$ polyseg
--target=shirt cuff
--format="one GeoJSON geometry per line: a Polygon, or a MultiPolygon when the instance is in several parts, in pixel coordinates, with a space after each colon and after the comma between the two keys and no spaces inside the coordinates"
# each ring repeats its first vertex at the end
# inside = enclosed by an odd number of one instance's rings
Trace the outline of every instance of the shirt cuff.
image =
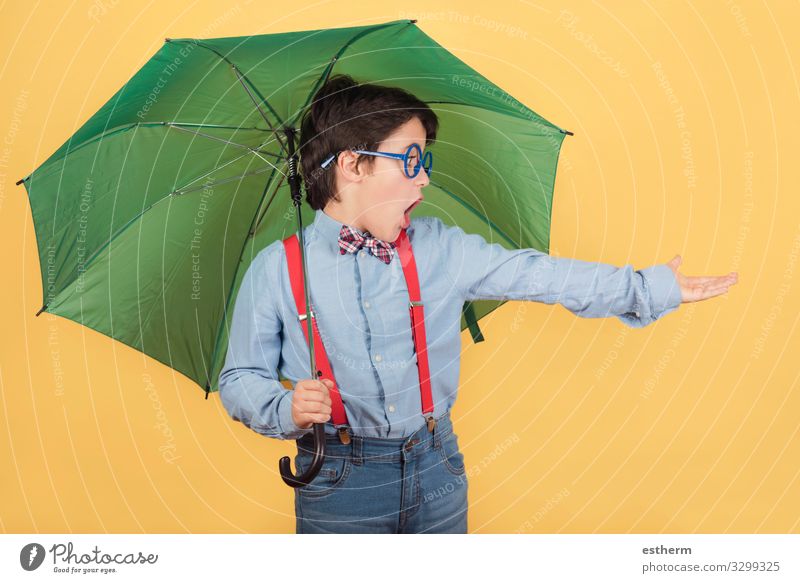
{"type": "Polygon", "coordinates": [[[292,399],[294,394],[293,390],[286,390],[279,403],[278,408],[278,415],[281,432],[280,439],[291,440],[295,440],[300,438],[313,430],[313,424],[310,428],[304,429],[299,428],[294,422],[292,415],[292,399]]]}
{"type": "Polygon", "coordinates": [[[636,273],[642,277],[643,295],[643,300],[649,300],[649,305],[642,306],[638,303],[634,304],[631,311],[618,316],[621,322],[633,328],[641,328],[676,310],[682,302],[682,294],[674,272],[665,263],[637,271],[636,273]]]}
{"type": "Polygon", "coordinates": [[[640,270],[644,278],[649,291],[651,306],[651,312],[653,319],[657,319],[677,309],[682,302],[682,297],[680,286],[674,273],[668,265],[664,264],[660,264],[640,270]]]}

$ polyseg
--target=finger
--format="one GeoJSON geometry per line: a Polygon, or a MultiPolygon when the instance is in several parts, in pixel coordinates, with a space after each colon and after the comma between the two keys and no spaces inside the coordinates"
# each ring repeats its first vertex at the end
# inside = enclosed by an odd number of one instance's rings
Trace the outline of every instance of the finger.
{"type": "Polygon", "coordinates": [[[314,390],[317,385],[317,381],[310,379],[306,379],[299,382],[298,383],[295,388],[304,391],[314,390]]]}
{"type": "Polygon", "coordinates": [[[333,389],[334,385],[333,381],[329,380],[330,379],[325,379],[325,390],[321,392],[323,393],[324,401],[325,402],[330,405],[331,403],[330,391],[333,389]]]}
{"type": "Polygon", "coordinates": [[[704,285],[710,283],[715,283],[726,276],[685,276],[685,282],[689,285],[704,285]]]}
{"type": "Polygon", "coordinates": [[[708,288],[703,292],[703,299],[706,299],[727,293],[729,289],[728,285],[721,286],[708,288]]]}
{"type": "Polygon", "coordinates": [[[312,414],[307,417],[314,423],[325,423],[330,419],[330,415],[318,414],[312,414]]]}
{"type": "Polygon", "coordinates": [[[330,414],[332,410],[330,406],[322,402],[308,403],[307,413],[323,414],[330,414]]]}
{"type": "Polygon", "coordinates": [[[329,407],[333,404],[332,403],[330,396],[328,394],[316,393],[316,395],[320,395],[320,397],[315,399],[315,402],[323,404],[329,407]]]}
{"type": "Polygon", "coordinates": [[[322,392],[316,389],[310,389],[304,393],[301,399],[302,400],[307,403],[318,403],[324,401],[324,396],[322,392]]]}
{"type": "Polygon", "coordinates": [[[313,383],[315,390],[316,390],[322,393],[327,393],[333,385],[332,381],[329,379],[319,379],[313,383]]]}
{"type": "Polygon", "coordinates": [[[729,287],[729,284],[724,284],[720,285],[714,285],[700,286],[697,292],[698,300],[703,300],[720,295],[728,291],[729,287]]]}
{"type": "Polygon", "coordinates": [[[310,393],[318,393],[322,395],[328,391],[324,384],[320,381],[310,380],[303,385],[305,391],[308,391],[310,395],[310,393]]]}
{"type": "Polygon", "coordinates": [[[725,276],[718,279],[707,284],[706,283],[707,287],[714,287],[725,286],[729,287],[736,284],[738,281],[738,277],[734,276],[725,276]]]}
{"type": "Polygon", "coordinates": [[[318,414],[330,415],[333,409],[328,405],[319,401],[318,403],[315,403],[314,408],[311,412],[318,414]]]}
{"type": "Polygon", "coordinates": [[[330,404],[331,402],[330,392],[326,389],[322,389],[315,385],[312,389],[305,393],[307,401],[312,402],[324,402],[330,404]]]}
{"type": "Polygon", "coordinates": [[[686,283],[690,285],[707,284],[720,284],[728,282],[734,282],[738,281],[738,277],[731,273],[731,274],[716,276],[684,276],[686,283]]]}
{"type": "Polygon", "coordinates": [[[297,405],[301,413],[305,415],[322,414],[330,414],[331,410],[330,407],[321,402],[317,401],[301,401],[297,405]]]}

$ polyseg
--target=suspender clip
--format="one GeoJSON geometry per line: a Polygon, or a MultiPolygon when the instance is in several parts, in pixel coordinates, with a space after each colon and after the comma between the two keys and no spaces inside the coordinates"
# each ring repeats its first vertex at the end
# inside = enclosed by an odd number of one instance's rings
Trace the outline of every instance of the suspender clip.
{"type": "Polygon", "coordinates": [[[347,445],[351,442],[350,437],[347,431],[346,426],[342,426],[338,428],[338,435],[340,440],[342,444],[347,445]]]}
{"type": "MultiPolygon", "coordinates": [[[[301,321],[301,322],[307,319],[307,314],[299,314],[298,317],[299,321],[301,321]]],[[[313,311],[310,311],[310,314],[312,318],[315,318],[315,315],[313,311]]]]}
{"type": "Polygon", "coordinates": [[[427,418],[427,427],[429,432],[433,432],[435,428],[436,424],[436,420],[432,415],[427,418]]]}

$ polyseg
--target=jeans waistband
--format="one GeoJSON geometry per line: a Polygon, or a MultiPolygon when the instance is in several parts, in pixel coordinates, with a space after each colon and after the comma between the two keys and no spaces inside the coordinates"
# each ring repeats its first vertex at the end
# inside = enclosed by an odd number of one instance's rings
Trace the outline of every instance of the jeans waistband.
{"type": "MultiPolygon", "coordinates": [[[[343,444],[337,435],[326,435],[326,457],[336,458],[352,456],[355,463],[359,463],[363,460],[371,462],[399,463],[403,457],[424,451],[432,447],[437,448],[441,447],[441,440],[453,432],[452,422],[449,411],[437,419],[433,432],[429,431],[427,425],[424,421],[421,427],[409,436],[400,438],[388,438],[366,437],[354,435],[351,429],[347,428],[350,439],[350,444],[343,444]]],[[[296,441],[299,455],[312,455],[314,450],[313,445],[313,434],[308,433],[296,441]]]]}

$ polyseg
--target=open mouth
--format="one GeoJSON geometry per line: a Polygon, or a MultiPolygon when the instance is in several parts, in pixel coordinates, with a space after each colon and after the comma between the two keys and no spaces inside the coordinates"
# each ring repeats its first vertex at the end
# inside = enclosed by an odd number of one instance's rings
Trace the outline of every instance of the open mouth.
{"type": "Polygon", "coordinates": [[[413,203],[406,209],[405,213],[408,214],[420,203],[422,199],[418,199],[413,203]]]}
{"type": "Polygon", "coordinates": [[[415,207],[423,200],[420,198],[410,205],[404,212],[404,217],[403,228],[408,228],[410,225],[410,214],[415,207]]]}

